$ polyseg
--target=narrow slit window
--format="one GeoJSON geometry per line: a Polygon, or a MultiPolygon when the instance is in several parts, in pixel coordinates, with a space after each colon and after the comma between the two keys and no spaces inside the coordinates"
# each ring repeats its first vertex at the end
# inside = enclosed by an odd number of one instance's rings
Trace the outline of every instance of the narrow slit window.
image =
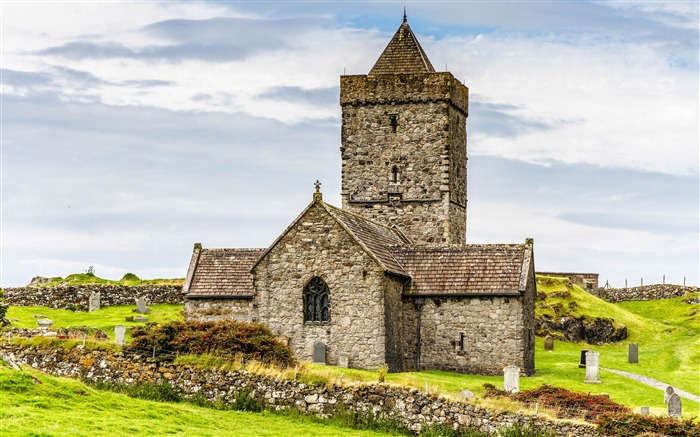
{"type": "Polygon", "coordinates": [[[392,168],[391,173],[391,181],[393,182],[397,182],[398,180],[398,170],[397,166],[394,165],[392,168]]]}
{"type": "Polygon", "coordinates": [[[390,124],[392,131],[392,133],[396,133],[397,132],[398,122],[398,116],[395,114],[391,114],[390,117],[390,124]]]}

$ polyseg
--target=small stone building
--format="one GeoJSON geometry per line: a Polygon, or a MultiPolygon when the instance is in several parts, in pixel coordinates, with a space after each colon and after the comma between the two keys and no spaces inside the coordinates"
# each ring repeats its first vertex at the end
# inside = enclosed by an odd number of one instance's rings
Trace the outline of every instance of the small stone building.
{"type": "Polygon", "coordinates": [[[436,73],[405,19],[368,75],[341,76],[342,138],[342,209],[324,203],[318,182],[311,202],[278,238],[266,249],[205,249],[196,243],[184,286],[186,315],[198,319],[231,319],[257,321],[268,325],[278,336],[285,337],[298,358],[336,365],[347,360],[350,367],[373,369],[385,364],[393,372],[421,369],[441,369],[468,373],[501,374],[504,366],[516,365],[527,375],[534,373],[534,301],[536,293],[532,239],[522,244],[466,245],[466,120],[468,113],[468,89],[447,72],[436,73]]]}

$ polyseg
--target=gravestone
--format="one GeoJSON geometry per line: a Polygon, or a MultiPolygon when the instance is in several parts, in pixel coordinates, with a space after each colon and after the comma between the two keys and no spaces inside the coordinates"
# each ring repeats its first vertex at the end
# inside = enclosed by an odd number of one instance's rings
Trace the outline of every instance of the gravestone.
{"type": "Polygon", "coordinates": [[[37,324],[41,329],[45,331],[47,330],[52,326],[54,322],[52,320],[45,318],[37,320],[37,324]]]}
{"type": "Polygon", "coordinates": [[[98,292],[94,292],[90,294],[89,301],[89,312],[92,312],[100,309],[101,302],[100,301],[100,293],[98,292]]]}
{"type": "Polygon", "coordinates": [[[640,415],[649,415],[649,407],[647,406],[641,406],[640,409],[640,415]]]}
{"type": "Polygon", "coordinates": [[[138,297],[136,300],[137,312],[141,314],[148,314],[150,311],[150,307],[149,309],[146,305],[145,298],[143,297],[138,297]]]}
{"type": "Polygon", "coordinates": [[[594,384],[600,384],[602,383],[599,376],[599,352],[589,351],[586,354],[586,374],[584,382],[594,384]]]}
{"type": "Polygon", "coordinates": [[[462,397],[466,400],[470,400],[474,398],[475,394],[471,391],[466,389],[464,390],[463,390],[459,393],[461,397],[462,397]]]}
{"type": "Polygon", "coordinates": [[[669,386],[666,387],[664,395],[664,401],[667,405],[668,403],[669,397],[675,393],[675,391],[673,387],[669,385],[669,386]]]}
{"type": "Polygon", "coordinates": [[[321,342],[315,342],[313,350],[313,362],[317,364],[326,364],[326,344],[321,342]]]}
{"type": "Polygon", "coordinates": [[[579,367],[580,368],[586,368],[586,353],[589,351],[584,349],[581,352],[579,367]]]}
{"type": "Polygon", "coordinates": [[[289,346],[289,338],[285,336],[277,336],[276,339],[278,342],[279,343],[285,346],[289,346]]]}
{"type": "Polygon", "coordinates": [[[349,366],[349,356],[347,353],[341,352],[340,354],[339,352],[338,366],[342,368],[348,368],[349,366]]]}
{"type": "Polygon", "coordinates": [[[629,343],[628,348],[628,362],[637,364],[638,362],[638,343],[629,343]]]}
{"type": "Polygon", "coordinates": [[[118,325],[114,327],[115,339],[115,343],[119,345],[125,345],[125,337],[126,329],[124,325],[118,325]]]}
{"type": "Polygon", "coordinates": [[[682,413],[681,398],[675,392],[668,398],[668,416],[676,418],[681,419],[682,413]]]}
{"type": "Polygon", "coordinates": [[[554,348],[554,341],[553,337],[549,336],[546,336],[544,342],[544,350],[547,351],[552,351],[554,348]]]}
{"type": "Polygon", "coordinates": [[[136,316],[134,319],[134,321],[139,323],[143,323],[148,321],[148,317],[144,316],[136,316]]]}
{"type": "Polygon", "coordinates": [[[504,391],[511,393],[517,393],[519,390],[519,384],[520,368],[516,366],[506,366],[504,369],[504,391]]]}

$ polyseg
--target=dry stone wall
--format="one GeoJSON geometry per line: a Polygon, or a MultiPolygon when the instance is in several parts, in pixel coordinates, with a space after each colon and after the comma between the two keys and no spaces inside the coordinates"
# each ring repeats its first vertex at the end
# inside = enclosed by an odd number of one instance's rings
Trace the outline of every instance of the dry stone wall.
{"type": "Polygon", "coordinates": [[[206,299],[193,299],[191,298],[186,300],[184,318],[188,320],[208,321],[233,320],[251,322],[254,314],[253,299],[216,299],[212,298],[206,299]]]}
{"type": "Polygon", "coordinates": [[[700,287],[685,286],[670,284],[655,284],[651,285],[626,288],[599,288],[598,293],[601,298],[611,302],[630,301],[634,300],[639,301],[644,301],[666,299],[683,296],[692,292],[700,292],[700,287]]]}
{"type": "Polygon", "coordinates": [[[179,303],[183,302],[182,287],[178,285],[141,285],[135,286],[113,285],[101,285],[93,284],[84,285],[49,287],[28,287],[4,288],[6,302],[11,306],[46,306],[52,308],[87,311],[89,307],[89,298],[92,293],[100,293],[100,306],[121,305],[134,305],[137,297],[145,297],[146,302],[150,304],[173,303],[179,303]]]}
{"type": "Polygon", "coordinates": [[[201,395],[212,401],[222,401],[229,405],[233,403],[237,394],[245,390],[272,409],[294,409],[321,417],[329,417],[338,408],[350,409],[393,418],[416,432],[426,425],[440,424],[463,429],[468,427],[490,432],[517,424],[550,431],[560,436],[579,437],[595,437],[600,435],[594,426],[579,423],[553,422],[537,416],[505,412],[497,412],[465,403],[424,394],[413,389],[383,385],[341,386],[330,384],[315,386],[292,380],[281,380],[257,375],[244,371],[203,370],[188,366],[179,366],[163,359],[103,351],[26,348],[5,343],[0,345],[0,355],[53,375],[113,384],[162,383],[167,380],[174,389],[185,396],[201,395]]]}

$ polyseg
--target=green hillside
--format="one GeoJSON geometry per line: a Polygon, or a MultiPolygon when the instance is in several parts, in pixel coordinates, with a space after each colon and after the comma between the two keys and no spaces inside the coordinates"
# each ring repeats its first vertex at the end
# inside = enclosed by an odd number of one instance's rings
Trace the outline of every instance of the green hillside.
{"type": "Polygon", "coordinates": [[[42,288],[47,287],[94,284],[105,285],[125,285],[129,286],[144,285],[182,285],[185,279],[148,279],[146,280],[138,278],[134,273],[126,273],[120,280],[110,280],[101,278],[91,273],[78,273],[69,275],[64,278],[60,277],[42,278],[30,285],[42,288]]]}

